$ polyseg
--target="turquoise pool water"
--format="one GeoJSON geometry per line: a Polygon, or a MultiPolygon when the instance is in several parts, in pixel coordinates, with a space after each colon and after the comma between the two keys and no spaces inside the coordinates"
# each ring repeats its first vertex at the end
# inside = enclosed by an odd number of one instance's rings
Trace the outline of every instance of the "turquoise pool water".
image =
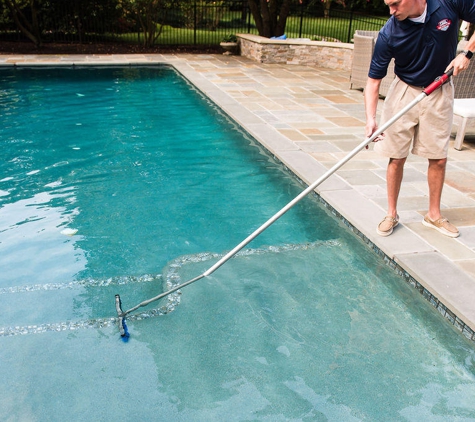
{"type": "Polygon", "coordinates": [[[303,190],[303,186],[169,67],[121,68],[35,69],[0,69],[0,137],[3,158],[0,167],[0,364],[5,381],[1,387],[0,420],[55,420],[266,421],[309,420],[356,421],[475,420],[474,346],[464,338],[322,207],[315,198],[307,198],[249,245],[249,250],[228,262],[211,276],[184,289],[175,299],[150,306],[129,319],[130,342],[121,342],[115,322],[114,293],[120,293],[125,309],[161,292],[165,283],[185,281],[199,274],[303,190]]]}

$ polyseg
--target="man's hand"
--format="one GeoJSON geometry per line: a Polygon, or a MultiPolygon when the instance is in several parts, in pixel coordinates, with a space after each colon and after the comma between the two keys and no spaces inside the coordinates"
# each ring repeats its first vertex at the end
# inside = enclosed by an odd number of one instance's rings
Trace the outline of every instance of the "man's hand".
{"type": "MultiPolygon", "coordinates": [[[[370,137],[377,131],[378,127],[377,123],[375,118],[367,119],[367,120],[365,128],[365,137],[368,138],[370,137]]],[[[386,134],[382,133],[380,135],[375,138],[372,142],[378,142],[384,140],[385,135],[386,134]]],[[[367,144],[366,149],[370,148],[367,144]]]]}
{"type": "MultiPolygon", "coordinates": [[[[367,120],[365,128],[365,133],[366,139],[370,137],[377,131],[378,127],[377,123],[375,118],[367,119],[367,120]]],[[[377,137],[373,140],[373,142],[377,142],[383,140],[384,136],[384,132],[377,137]]]]}
{"type": "Polygon", "coordinates": [[[457,75],[468,68],[470,61],[464,54],[458,54],[452,61],[448,66],[445,71],[446,72],[453,67],[453,75],[455,76],[457,75]]]}
{"type": "MultiPolygon", "coordinates": [[[[455,76],[459,73],[467,69],[469,65],[470,61],[464,54],[460,53],[451,62],[446,69],[446,71],[453,67],[454,69],[453,75],[455,76]]],[[[469,51],[475,51],[475,34],[474,32],[463,48],[469,51]]],[[[473,57],[472,60],[475,60],[473,57]]]]}
{"type": "MultiPolygon", "coordinates": [[[[381,80],[377,79],[368,78],[368,80],[364,91],[365,107],[366,120],[365,131],[365,135],[368,139],[378,128],[378,125],[376,119],[376,114],[379,97],[379,91],[381,80]]],[[[381,140],[384,135],[380,135],[373,141],[376,142],[381,140]]],[[[368,145],[366,148],[368,149],[368,145]]]]}

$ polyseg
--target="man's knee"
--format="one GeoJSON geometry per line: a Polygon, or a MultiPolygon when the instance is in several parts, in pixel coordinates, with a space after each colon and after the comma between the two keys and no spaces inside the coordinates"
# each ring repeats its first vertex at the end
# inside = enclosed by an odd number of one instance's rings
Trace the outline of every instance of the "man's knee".
{"type": "Polygon", "coordinates": [[[446,167],[447,159],[448,158],[445,158],[441,159],[429,159],[429,165],[430,167],[443,169],[446,167]]]}
{"type": "Polygon", "coordinates": [[[396,167],[400,167],[404,166],[405,162],[406,162],[406,158],[402,158],[398,159],[394,158],[390,158],[389,161],[388,165],[391,166],[396,167]]]}

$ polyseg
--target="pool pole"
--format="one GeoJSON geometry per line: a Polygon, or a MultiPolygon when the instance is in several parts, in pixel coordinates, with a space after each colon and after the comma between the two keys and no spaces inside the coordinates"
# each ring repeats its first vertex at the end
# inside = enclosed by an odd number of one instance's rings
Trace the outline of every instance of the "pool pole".
{"type": "Polygon", "coordinates": [[[211,274],[215,271],[235,255],[244,247],[310,193],[318,186],[345,164],[364,148],[372,142],[396,121],[426,97],[448,81],[453,72],[452,68],[434,81],[427,87],[410,103],[380,127],[377,131],[367,138],[348,154],[285,206],[240,243],[226,254],[207,270],[200,275],[156,296],[144,301],[125,311],[122,312],[120,296],[116,294],[116,307],[121,337],[128,336],[128,333],[125,322],[125,317],[132,312],[153,302],[157,301],[182,288],[211,274]]]}

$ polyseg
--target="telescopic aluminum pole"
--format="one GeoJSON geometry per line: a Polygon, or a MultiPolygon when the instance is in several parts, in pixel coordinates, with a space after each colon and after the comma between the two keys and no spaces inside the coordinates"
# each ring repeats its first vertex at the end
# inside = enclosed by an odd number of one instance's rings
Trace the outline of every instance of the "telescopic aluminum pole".
{"type": "MultiPolygon", "coordinates": [[[[163,298],[174,292],[211,274],[220,267],[277,220],[318,186],[332,175],[359,152],[372,142],[396,121],[426,97],[448,81],[454,70],[451,69],[439,77],[427,87],[409,104],[381,126],[377,131],[367,138],[346,156],[310,185],[296,197],[280,210],[240,243],[220,259],[212,266],[200,275],[156,296],[144,301],[133,307],[125,311],[121,312],[120,306],[116,306],[120,324],[121,335],[123,335],[122,321],[125,316],[138,309],[163,298]]],[[[120,297],[116,294],[116,305],[120,302],[120,297]]]]}

